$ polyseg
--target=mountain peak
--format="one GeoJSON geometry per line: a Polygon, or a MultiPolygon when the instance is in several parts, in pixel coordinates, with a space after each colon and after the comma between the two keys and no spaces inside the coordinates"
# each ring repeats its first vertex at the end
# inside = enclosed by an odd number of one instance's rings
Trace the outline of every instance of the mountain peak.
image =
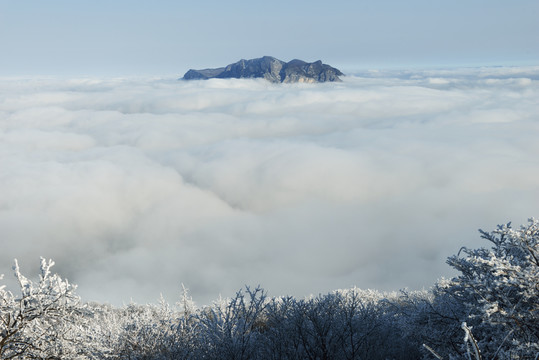
{"type": "Polygon", "coordinates": [[[320,60],[310,63],[297,59],[292,60],[288,63],[275,58],[271,56],[262,56],[264,57],[248,60],[242,59],[235,63],[223,67],[208,69],[197,70],[191,69],[183,76],[183,80],[202,80],[214,78],[263,78],[271,82],[278,83],[287,83],[306,82],[310,83],[319,82],[328,82],[341,81],[339,76],[343,75],[342,71],[325,64],[320,60]]]}

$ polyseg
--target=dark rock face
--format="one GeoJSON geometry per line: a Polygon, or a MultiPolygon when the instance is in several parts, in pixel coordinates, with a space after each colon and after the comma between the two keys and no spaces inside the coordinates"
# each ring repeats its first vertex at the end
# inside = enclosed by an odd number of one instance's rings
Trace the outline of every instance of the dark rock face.
{"type": "Polygon", "coordinates": [[[246,60],[243,59],[237,62],[224,67],[212,69],[195,70],[191,69],[183,77],[184,80],[200,80],[214,78],[262,78],[275,83],[285,83],[306,82],[310,83],[332,81],[342,81],[339,77],[344,74],[337,69],[318,61],[310,63],[300,60],[293,60],[287,63],[269,56],[265,56],[261,58],[246,60]]]}
{"type": "Polygon", "coordinates": [[[211,69],[195,70],[191,69],[184,75],[183,79],[188,80],[206,79],[213,78],[220,74],[225,69],[223,68],[219,68],[215,69],[211,69]]]}

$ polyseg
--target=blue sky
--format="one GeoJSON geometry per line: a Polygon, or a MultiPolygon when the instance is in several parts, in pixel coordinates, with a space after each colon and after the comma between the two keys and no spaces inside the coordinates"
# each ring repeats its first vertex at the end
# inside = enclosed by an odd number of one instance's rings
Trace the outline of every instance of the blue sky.
{"type": "Polygon", "coordinates": [[[286,60],[298,58],[310,61],[319,60],[346,69],[467,66],[496,65],[536,65],[539,61],[539,23],[536,18],[539,13],[539,2],[535,0],[501,1],[495,0],[449,1],[427,0],[395,1],[348,0],[324,1],[274,1],[270,2],[212,1],[183,2],[164,0],[68,1],[0,0],[0,43],[2,50],[0,61],[0,76],[49,75],[123,76],[128,75],[181,75],[190,68],[220,66],[240,59],[270,55],[286,60]]]}

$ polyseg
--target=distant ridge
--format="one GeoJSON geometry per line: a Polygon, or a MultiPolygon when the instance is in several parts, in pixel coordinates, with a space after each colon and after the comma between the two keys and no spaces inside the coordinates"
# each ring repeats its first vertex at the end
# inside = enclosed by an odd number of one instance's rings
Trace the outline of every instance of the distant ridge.
{"type": "Polygon", "coordinates": [[[182,80],[202,80],[216,78],[224,79],[227,78],[263,78],[274,83],[299,83],[332,82],[341,81],[340,76],[344,75],[341,71],[326,64],[323,64],[320,60],[310,63],[301,60],[295,59],[289,62],[285,62],[270,56],[265,56],[261,58],[247,60],[243,59],[237,62],[224,67],[198,70],[191,69],[185,73],[182,80]]]}

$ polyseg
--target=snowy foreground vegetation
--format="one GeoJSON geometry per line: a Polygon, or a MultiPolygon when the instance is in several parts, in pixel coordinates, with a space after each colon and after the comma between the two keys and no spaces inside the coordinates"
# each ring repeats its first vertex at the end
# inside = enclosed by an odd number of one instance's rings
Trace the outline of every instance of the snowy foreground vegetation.
{"type": "Polygon", "coordinates": [[[157,305],[128,305],[120,308],[94,303],[83,303],[75,293],[75,286],[51,272],[53,262],[42,259],[39,281],[31,281],[20,273],[17,261],[13,269],[21,288],[16,293],[0,285],[0,359],[337,359],[539,359],[539,221],[530,218],[529,224],[514,230],[509,223],[491,232],[481,232],[481,236],[490,242],[490,248],[471,249],[465,248],[446,262],[461,273],[456,278],[440,280],[430,291],[390,293],[355,289],[341,290],[325,295],[303,299],[288,297],[269,298],[261,288],[244,288],[231,299],[220,299],[209,306],[195,307],[186,290],[178,303],[172,306],[163,301],[157,305]]]}

